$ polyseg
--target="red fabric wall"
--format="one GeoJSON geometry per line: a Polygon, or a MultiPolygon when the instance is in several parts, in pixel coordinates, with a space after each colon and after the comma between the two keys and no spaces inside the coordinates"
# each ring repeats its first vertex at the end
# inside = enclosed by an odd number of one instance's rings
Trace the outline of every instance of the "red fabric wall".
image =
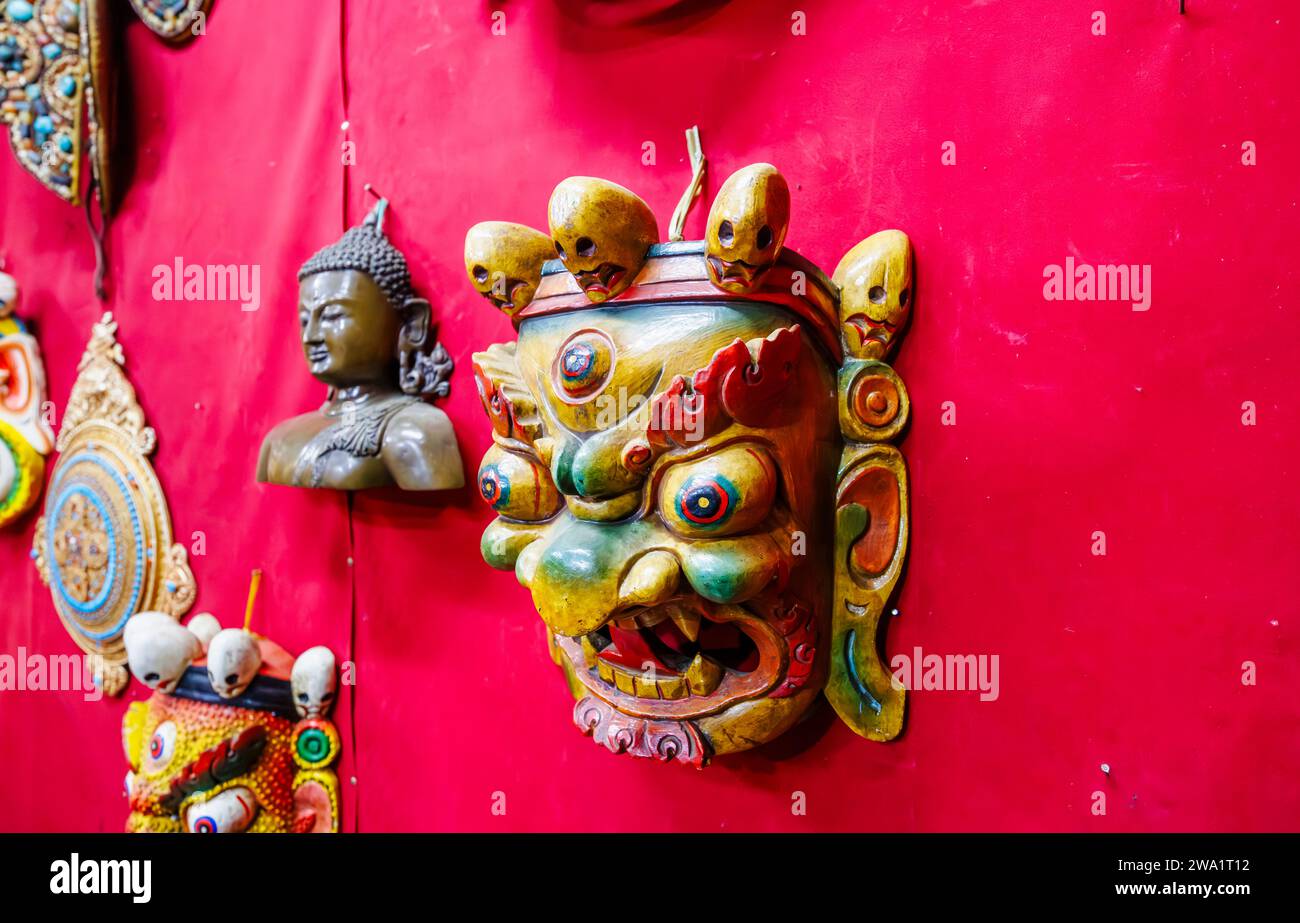
{"type": "MultiPolygon", "coordinates": [[[[1104,830],[1297,829],[1300,722],[1295,577],[1300,513],[1295,487],[1297,323],[1297,17],[1283,0],[1149,3],[808,0],[806,36],[792,36],[789,2],[697,3],[622,25],[611,2],[504,3],[506,35],[493,37],[487,4],[218,0],[205,38],[174,52],[134,24],[128,34],[138,168],[109,236],[112,295],[131,374],[160,440],[156,461],[181,538],[203,531],[208,555],[194,559],[201,609],[237,624],[252,567],[266,571],[257,626],[294,651],[325,642],[359,667],[336,718],[351,749],[342,765],[347,830],[1104,830]],[[470,473],[491,439],[470,378],[470,352],[510,335],[509,323],[471,292],[459,258],[466,227],[492,217],[543,226],[549,190],[567,174],[606,176],[639,191],[666,225],[687,177],[682,129],[699,124],[712,170],[686,237],[701,237],[707,204],[727,173],[756,159],[777,163],[793,186],[791,246],[828,269],[863,235],[893,225],[911,234],[918,256],[918,310],[897,364],[912,392],[913,547],[889,651],[999,655],[1000,698],[957,692],[914,692],[903,739],[884,746],[857,739],[824,708],[779,743],[696,772],[608,755],[572,729],[570,700],[525,591],[479,560],[477,538],[491,515],[471,490],[427,496],[314,492],[254,484],[255,452],[270,425],[321,400],[295,343],[295,268],[367,208],[365,181],[393,200],[389,227],[442,320],[442,339],[458,364],[448,410],[470,473]],[[175,259],[261,265],[264,306],[152,301],[150,269],[175,259]],[[1043,268],[1072,256],[1079,262],[1150,264],[1152,306],[1043,300],[1043,268]],[[1106,36],[1093,36],[1091,12],[1107,6],[1106,36]],[[339,166],[343,140],[356,142],[357,166],[339,166]],[[1241,165],[1244,140],[1257,143],[1258,166],[1241,165]],[[1091,555],[1093,531],[1106,532],[1108,555],[1091,555]],[[1109,794],[1105,817],[1089,811],[1096,790],[1109,794]],[[1257,405],[1258,425],[1241,425],[1243,401],[1257,405]],[[807,794],[807,816],[791,814],[793,792],[807,794]],[[643,142],[656,142],[657,165],[641,164],[643,142]],[[957,164],[940,163],[943,142],[956,142],[957,164]],[[1257,664],[1257,685],[1240,681],[1245,660],[1257,664]],[[945,401],[956,403],[957,425],[941,425],[945,401]],[[491,814],[493,793],[506,793],[506,815],[491,814]]],[[[85,703],[75,694],[0,692],[0,830],[119,830],[124,819],[118,702],[85,703]]],[[[0,246],[40,329],[54,400],[62,405],[99,306],[91,296],[92,261],[82,218],[40,188],[0,157],[0,246]]],[[[34,517],[0,537],[0,650],[74,651],[27,557],[34,517]]]]}

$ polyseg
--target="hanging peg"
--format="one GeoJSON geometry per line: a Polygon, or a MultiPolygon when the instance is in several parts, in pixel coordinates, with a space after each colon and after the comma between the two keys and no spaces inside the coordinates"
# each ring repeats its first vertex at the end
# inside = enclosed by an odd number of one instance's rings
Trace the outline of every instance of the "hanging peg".
{"type": "Polygon", "coordinates": [[[671,219],[668,237],[669,241],[680,241],[684,239],[684,225],[689,212],[695,200],[701,194],[704,175],[707,168],[707,161],[703,152],[698,126],[693,126],[685,132],[689,158],[693,169],[691,181],[675,209],[671,219]]]}

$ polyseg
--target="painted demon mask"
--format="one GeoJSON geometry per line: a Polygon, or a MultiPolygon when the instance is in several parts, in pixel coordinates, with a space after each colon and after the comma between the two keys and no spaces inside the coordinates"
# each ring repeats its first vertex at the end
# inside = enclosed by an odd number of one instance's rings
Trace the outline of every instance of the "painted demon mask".
{"type": "Polygon", "coordinates": [[[44,477],[45,458],[54,448],[54,438],[45,417],[46,384],[44,370],[36,340],[15,313],[19,305],[19,289],[12,276],[0,271],[0,528],[12,522],[36,504],[44,477]]]}
{"type": "MultiPolygon", "coordinates": [[[[516,572],[547,626],[552,655],[576,699],[576,726],[612,751],[700,766],[719,755],[760,745],[794,726],[824,689],[843,718],[863,736],[889,740],[901,730],[903,700],[876,653],[876,625],[897,581],[906,549],[906,474],[901,455],[889,444],[906,425],[906,391],[889,366],[857,355],[840,337],[839,288],[812,264],[782,247],[782,226],[744,287],[712,273],[708,260],[713,242],[654,244],[628,280],[594,305],[573,261],[546,263],[533,301],[510,312],[519,338],[474,355],[476,383],[494,429],[494,442],[479,470],[480,494],[498,515],[482,536],[482,554],[491,566],[516,572]]],[[[637,239],[643,224],[620,230],[619,216],[639,209],[604,210],[574,201],[569,211],[599,224],[567,227],[565,240],[637,239]]],[[[726,209],[747,202],[764,215],[731,214],[732,229],[767,226],[770,196],[736,196],[729,182],[726,209]]],[[[568,181],[560,185],[571,196],[602,187],[568,181]]],[[[763,183],[785,188],[779,173],[763,164],[763,183]]]]}
{"type": "Polygon", "coordinates": [[[123,720],[122,735],[127,762],[128,832],[262,833],[335,832],[339,829],[339,790],[332,766],[340,754],[339,735],[327,717],[336,689],[335,657],[324,647],[311,648],[295,661],[283,648],[268,640],[236,628],[220,631],[211,615],[198,614],[184,627],[162,613],[145,612],[131,618],[125,635],[131,673],[155,691],[148,700],[131,703],[123,720]]]}

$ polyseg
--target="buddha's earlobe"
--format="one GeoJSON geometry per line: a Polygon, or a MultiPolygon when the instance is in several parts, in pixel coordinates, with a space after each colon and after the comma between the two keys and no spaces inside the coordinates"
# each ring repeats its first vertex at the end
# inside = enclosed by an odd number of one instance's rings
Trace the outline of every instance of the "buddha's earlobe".
{"type": "Polygon", "coordinates": [[[403,305],[404,320],[399,344],[400,366],[400,386],[405,393],[426,396],[445,397],[449,392],[449,380],[453,367],[453,362],[442,346],[436,342],[436,331],[431,318],[431,305],[426,299],[411,297],[403,305]]]}
{"type": "Polygon", "coordinates": [[[412,297],[407,299],[402,307],[403,324],[401,334],[401,345],[403,349],[424,347],[430,339],[432,321],[430,303],[427,299],[412,297]]]}

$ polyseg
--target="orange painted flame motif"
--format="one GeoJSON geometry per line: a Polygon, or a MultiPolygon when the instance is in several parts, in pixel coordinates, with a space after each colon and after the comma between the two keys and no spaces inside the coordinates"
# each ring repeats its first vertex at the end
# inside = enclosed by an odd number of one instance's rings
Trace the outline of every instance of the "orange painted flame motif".
{"type": "Polygon", "coordinates": [[[761,341],[755,356],[740,338],[716,352],[708,365],[694,374],[689,382],[682,376],[676,376],[667,389],[654,398],[647,433],[649,444],[660,451],[709,438],[734,421],[752,427],[770,425],[783,409],[779,397],[795,378],[802,350],[800,328],[798,324],[777,331],[761,341]]]}
{"type": "Polygon", "coordinates": [[[496,432],[506,438],[521,438],[523,434],[518,429],[513,404],[498,385],[494,383],[487,373],[476,363],[473,368],[476,383],[481,402],[496,432]]]}

